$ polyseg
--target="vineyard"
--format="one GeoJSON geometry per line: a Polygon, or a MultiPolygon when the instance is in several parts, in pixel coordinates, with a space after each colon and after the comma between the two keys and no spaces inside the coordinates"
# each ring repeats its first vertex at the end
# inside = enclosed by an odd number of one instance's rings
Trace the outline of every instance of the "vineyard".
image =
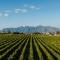
{"type": "Polygon", "coordinates": [[[0,34],[0,60],[60,60],[60,36],[51,36],[36,34],[0,34]]]}

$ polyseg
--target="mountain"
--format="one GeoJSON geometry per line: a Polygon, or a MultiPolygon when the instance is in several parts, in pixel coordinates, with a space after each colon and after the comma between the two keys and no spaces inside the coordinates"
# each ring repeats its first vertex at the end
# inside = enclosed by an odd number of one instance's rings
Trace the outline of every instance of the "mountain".
{"type": "Polygon", "coordinates": [[[37,27],[31,26],[23,26],[25,27],[21,26],[20,27],[14,28],[5,28],[0,31],[5,32],[55,32],[60,31],[60,29],[58,28],[47,26],[35,26],[37,27]]]}

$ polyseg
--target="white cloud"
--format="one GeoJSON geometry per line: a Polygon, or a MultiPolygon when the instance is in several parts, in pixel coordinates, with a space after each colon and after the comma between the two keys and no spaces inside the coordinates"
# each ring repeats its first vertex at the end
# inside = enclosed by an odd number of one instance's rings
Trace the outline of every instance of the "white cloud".
{"type": "Polygon", "coordinates": [[[5,12],[9,13],[13,12],[10,10],[5,10],[5,12]]]}
{"type": "Polygon", "coordinates": [[[37,6],[36,10],[40,10],[39,6],[38,8],[37,6]]]}
{"type": "Polygon", "coordinates": [[[0,17],[5,16],[6,17],[10,15],[7,13],[0,13],[0,17]]]}
{"type": "Polygon", "coordinates": [[[38,7],[33,5],[31,6],[30,7],[30,8],[36,10],[40,10],[40,7],[38,7]]]}
{"type": "Polygon", "coordinates": [[[3,16],[3,13],[0,13],[0,16],[3,16]]]}
{"type": "Polygon", "coordinates": [[[32,9],[34,9],[37,8],[33,5],[29,7],[32,9]]]}
{"type": "Polygon", "coordinates": [[[27,9],[22,9],[21,12],[26,13],[27,11],[27,9]]]}
{"type": "Polygon", "coordinates": [[[28,7],[27,3],[26,5],[25,3],[24,7],[28,7]]]}
{"type": "Polygon", "coordinates": [[[27,9],[15,9],[15,13],[21,13],[19,12],[26,13],[27,11],[27,9]]]}
{"type": "Polygon", "coordinates": [[[8,13],[4,13],[4,17],[5,15],[6,17],[10,15],[8,13]]]}
{"type": "Polygon", "coordinates": [[[22,9],[15,9],[15,13],[19,13],[21,10],[22,9]]]}
{"type": "Polygon", "coordinates": [[[31,10],[40,10],[40,7],[34,5],[30,5],[30,6],[26,4],[24,4],[22,8],[17,8],[13,10],[7,9],[9,10],[5,10],[2,12],[0,12],[0,16],[8,16],[14,13],[18,14],[21,13],[25,13],[31,10]]]}

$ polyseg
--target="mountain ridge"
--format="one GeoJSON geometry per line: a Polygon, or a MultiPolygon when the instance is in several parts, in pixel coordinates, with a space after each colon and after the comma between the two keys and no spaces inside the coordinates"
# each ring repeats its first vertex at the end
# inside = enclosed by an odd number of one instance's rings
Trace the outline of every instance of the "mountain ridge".
{"type": "Polygon", "coordinates": [[[5,28],[0,31],[4,32],[55,32],[60,31],[60,28],[53,27],[49,26],[44,26],[41,25],[37,26],[22,26],[15,28],[5,28]]]}

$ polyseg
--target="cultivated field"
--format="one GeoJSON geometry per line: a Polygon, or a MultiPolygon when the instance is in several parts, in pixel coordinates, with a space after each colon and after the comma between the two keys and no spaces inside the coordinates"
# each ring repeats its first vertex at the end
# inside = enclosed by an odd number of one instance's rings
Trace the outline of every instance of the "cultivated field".
{"type": "Polygon", "coordinates": [[[0,60],[60,60],[60,36],[51,36],[36,34],[0,34],[0,60]]]}

